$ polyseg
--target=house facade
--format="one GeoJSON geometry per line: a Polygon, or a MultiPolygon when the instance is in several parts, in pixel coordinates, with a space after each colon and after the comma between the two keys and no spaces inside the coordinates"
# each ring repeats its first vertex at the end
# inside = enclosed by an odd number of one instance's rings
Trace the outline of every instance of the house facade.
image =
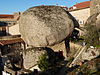
{"type": "MultiPolygon", "coordinates": [[[[81,29],[85,28],[84,27],[84,25],[87,20],[90,16],[90,1],[85,1],[87,2],[76,3],[78,4],[74,5],[68,9],[68,10],[73,17],[75,17],[79,24],[81,29]]],[[[78,31],[80,31],[79,34],[80,36],[84,35],[84,31],[80,30],[78,31]]]]}
{"type": "Polygon", "coordinates": [[[72,7],[69,8],[69,12],[70,12],[72,16],[74,16],[79,23],[80,25],[80,27],[84,27],[84,25],[86,21],[90,15],[90,1],[85,1],[87,2],[77,3],[77,4],[72,6],[72,7]]]}
{"type": "Polygon", "coordinates": [[[17,22],[19,18],[20,14],[21,13],[15,13],[12,15],[4,14],[0,14],[0,33],[3,33],[1,34],[0,34],[1,36],[14,35],[20,35],[19,30],[19,26],[17,22]]]}

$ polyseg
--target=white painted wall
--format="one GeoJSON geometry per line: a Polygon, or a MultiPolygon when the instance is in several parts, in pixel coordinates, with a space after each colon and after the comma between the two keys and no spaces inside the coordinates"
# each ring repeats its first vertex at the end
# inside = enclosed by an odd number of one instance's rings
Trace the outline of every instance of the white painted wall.
{"type": "Polygon", "coordinates": [[[82,24],[80,24],[82,28],[83,26],[83,24],[85,23],[88,18],[90,15],[90,8],[87,8],[83,9],[70,11],[70,14],[76,18],[76,20],[80,21],[78,22],[82,21],[85,22],[82,24]]]}
{"type": "MultiPolygon", "coordinates": [[[[90,16],[90,8],[87,8],[83,9],[70,11],[70,14],[75,17],[78,22],[79,22],[80,26],[80,27],[84,27],[84,25],[87,20],[90,16]]],[[[79,35],[82,36],[84,35],[84,31],[80,31],[79,35]]]]}
{"type": "Polygon", "coordinates": [[[9,28],[9,34],[14,35],[20,35],[19,28],[19,24],[16,24],[10,27],[9,28]]]}

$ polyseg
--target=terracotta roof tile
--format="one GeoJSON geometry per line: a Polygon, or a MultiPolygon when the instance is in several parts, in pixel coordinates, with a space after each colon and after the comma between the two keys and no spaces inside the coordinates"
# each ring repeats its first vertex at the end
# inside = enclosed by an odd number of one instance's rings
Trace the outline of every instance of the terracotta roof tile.
{"type": "Polygon", "coordinates": [[[78,3],[75,5],[69,8],[70,11],[71,9],[72,11],[73,7],[77,7],[75,8],[78,9],[90,7],[90,1],[86,1],[84,2],[78,3]]]}
{"type": "Polygon", "coordinates": [[[0,18],[5,18],[8,19],[6,18],[10,19],[9,18],[13,19],[14,17],[14,15],[2,14],[0,14],[0,18]]]}
{"type": "Polygon", "coordinates": [[[17,39],[5,40],[0,40],[0,45],[3,45],[1,46],[5,45],[12,44],[20,42],[25,42],[20,38],[15,38],[17,39]]]}

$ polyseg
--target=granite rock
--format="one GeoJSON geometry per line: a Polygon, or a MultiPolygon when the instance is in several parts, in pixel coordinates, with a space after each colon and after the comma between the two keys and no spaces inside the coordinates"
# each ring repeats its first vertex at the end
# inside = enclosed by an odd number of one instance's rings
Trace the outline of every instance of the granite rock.
{"type": "Polygon", "coordinates": [[[96,13],[92,15],[87,19],[86,24],[87,25],[95,25],[98,31],[100,32],[100,13],[96,13]]]}
{"type": "Polygon", "coordinates": [[[23,13],[20,18],[19,23],[20,27],[19,25],[21,35],[23,40],[29,45],[33,46],[34,47],[42,47],[51,46],[61,42],[68,36],[71,34],[76,24],[76,26],[78,26],[78,22],[73,18],[69,12],[64,10],[64,9],[59,6],[36,6],[38,7],[34,7],[30,8],[24,12],[23,13]]]}
{"type": "Polygon", "coordinates": [[[99,13],[100,11],[100,0],[91,0],[90,7],[90,14],[92,15],[96,13],[99,13]]]}

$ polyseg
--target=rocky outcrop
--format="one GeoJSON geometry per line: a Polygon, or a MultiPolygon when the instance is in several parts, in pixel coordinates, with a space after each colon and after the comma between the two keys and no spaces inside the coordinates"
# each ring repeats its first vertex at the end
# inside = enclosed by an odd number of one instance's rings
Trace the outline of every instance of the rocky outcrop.
{"type": "Polygon", "coordinates": [[[87,50],[82,53],[82,60],[90,60],[95,58],[100,55],[100,50],[99,52],[100,49],[90,48],[87,49],[87,50]]]}
{"type": "MultiPolygon", "coordinates": [[[[37,65],[39,60],[40,59],[38,58],[42,56],[40,55],[47,54],[49,58],[55,55],[54,51],[51,49],[46,47],[44,48],[30,48],[26,49],[23,53],[23,66],[25,69],[29,69],[37,65]]],[[[52,60],[53,60],[53,59],[52,58],[52,60]]]]}
{"type": "Polygon", "coordinates": [[[90,7],[90,12],[91,16],[87,19],[87,21],[85,25],[95,25],[100,35],[100,0],[91,0],[90,7]]]}
{"type": "Polygon", "coordinates": [[[67,69],[68,72],[67,75],[99,75],[100,74],[99,69],[100,71],[100,63],[99,65],[100,60],[100,56],[96,58],[91,60],[92,61],[85,61],[84,63],[80,63],[80,66],[78,67],[76,66],[71,68],[73,69],[68,71],[67,69]],[[75,67],[76,67],[76,68],[75,69],[75,67]]]}
{"type": "Polygon", "coordinates": [[[46,51],[40,48],[41,49],[37,48],[32,48],[25,50],[25,52],[23,54],[23,67],[26,69],[32,68],[33,66],[37,65],[38,59],[39,61],[39,56],[40,56],[46,52],[46,51]]]}
{"type": "Polygon", "coordinates": [[[100,12],[100,0],[91,0],[90,7],[90,12],[92,16],[94,14],[100,12]]]}
{"type": "Polygon", "coordinates": [[[95,18],[97,18],[96,22],[96,26],[100,33],[100,12],[99,15],[95,18]]]}
{"type": "Polygon", "coordinates": [[[70,13],[66,11],[62,8],[58,6],[36,6],[38,7],[33,7],[27,10],[21,15],[19,23],[20,25],[20,32],[23,39],[27,44],[32,46],[35,47],[44,47],[54,45],[61,42],[68,36],[71,34],[75,26],[73,25],[78,25],[77,21],[69,14],[70,13]]]}
{"type": "Polygon", "coordinates": [[[94,16],[93,19],[92,18],[90,18],[90,20],[94,20],[95,22],[94,23],[96,23],[97,28],[100,30],[100,0],[91,0],[91,4],[90,4],[90,14],[91,14],[91,17],[94,16]],[[95,15],[96,15],[96,16],[95,15]],[[95,20],[94,19],[95,19],[95,20]]]}
{"type": "Polygon", "coordinates": [[[92,25],[96,25],[97,28],[100,32],[100,0],[91,0],[90,7],[90,12],[91,16],[89,17],[86,23],[89,25],[92,24],[92,25]]]}
{"type": "Polygon", "coordinates": [[[95,25],[99,32],[100,30],[100,13],[96,13],[92,15],[87,19],[87,21],[85,25],[95,25]]]}

